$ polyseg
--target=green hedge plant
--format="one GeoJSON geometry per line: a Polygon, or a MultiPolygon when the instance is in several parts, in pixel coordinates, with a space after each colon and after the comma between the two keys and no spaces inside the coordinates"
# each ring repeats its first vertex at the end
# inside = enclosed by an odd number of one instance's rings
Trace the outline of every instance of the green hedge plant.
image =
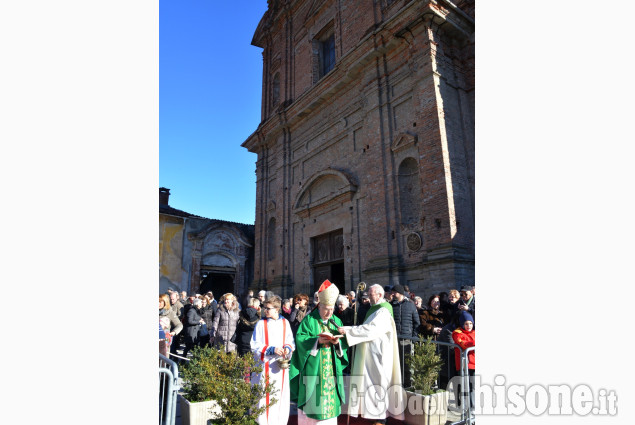
{"type": "Polygon", "coordinates": [[[231,425],[252,425],[257,423],[256,418],[265,411],[267,406],[258,407],[258,402],[265,397],[266,391],[271,393],[269,407],[277,401],[273,396],[275,392],[273,385],[261,383],[257,385],[252,385],[249,378],[251,373],[260,373],[262,368],[251,355],[240,357],[232,353],[225,353],[210,347],[201,348],[197,347],[191,353],[192,357],[183,368],[183,395],[189,402],[197,402],[215,400],[221,408],[222,418],[216,422],[231,425]]]}
{"type": "Polygon", "coordinates": [[[414,343],[414,351],[411,356],[406,358],[407,362],[407,366],[413,370],[412,377],[412,381],[415,392],[424,395],[432,394],[436,392],[434,388],[440,372],[443,362],[441,357],[436,351],[436,344],[432,343],[430,337],[424,339],[421,335],[422,341],[414,343]]]}

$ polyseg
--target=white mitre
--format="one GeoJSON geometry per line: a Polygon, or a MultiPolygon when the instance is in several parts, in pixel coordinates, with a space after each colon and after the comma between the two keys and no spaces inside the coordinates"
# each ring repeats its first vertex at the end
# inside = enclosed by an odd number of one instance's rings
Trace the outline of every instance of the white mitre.
{"type": "Polygon", "coordinates": [[[328,306],[334,306],[336,302],[338,296],[340,295],[337,286],[333,284],[327,279],[323,282],[318,291],[318,295],[319,303],[328,306]]]}

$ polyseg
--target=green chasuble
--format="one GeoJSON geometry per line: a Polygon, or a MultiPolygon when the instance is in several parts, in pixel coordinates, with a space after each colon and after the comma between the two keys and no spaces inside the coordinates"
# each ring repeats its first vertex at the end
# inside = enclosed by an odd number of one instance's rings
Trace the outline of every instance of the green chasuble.
{"type": "MultiPolygon", "coordinates": [[[[302,320],[295,336],[296,349],[293,354],[289,371],[291,400],[297,403],[297,408],[302,409],[309,418],[320,420],[324,420],[336,417],[341,413],[341,405],[345,398],[342,370],[348,365],[346,350],[348,346],[345,338],[341,338],[342,357],[337,356],[335,348],[331,345],[322,346],[318,344],[318,353],[314,356],[310,354],[317,340],[319,332],[328,331],[334,335],[338,334],[336,327],[330,322],[324,325],[319,314],[320,309],[316,308],[302,320]]],[[[335,316],[331,317],[341,328],[343,322],[335,316]]]]}
{"type": "Polygon", "coordinates": [[[374,305],[368,310],[364,319],[364,321],[377,310],[382,307],[386,308],[394,319],[393,309],[391,304],[385,301],[384,302],[377,304],[374,305]]]}

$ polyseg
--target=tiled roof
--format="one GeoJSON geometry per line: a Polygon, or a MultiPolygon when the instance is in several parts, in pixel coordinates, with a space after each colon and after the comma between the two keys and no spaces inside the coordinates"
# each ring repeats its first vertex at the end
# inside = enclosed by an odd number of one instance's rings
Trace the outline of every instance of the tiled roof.
{"type": "Polygon", "coordinates": [[[255,235],[255,225],[246,224],[229,221],[216,219],[207,219],[211,222],[214,223],[229,224],[239,228],[247,237],[253,239],[255,235]]]}
{"type": "Polygon", "coordinates": [[[206,217],[203,217],[188,213],[184,211],[177,209],[171,207],[167,205],[161,205],[160,203],[159,208],[159,213],[188,218],[199,218],[203,219],[206,217]]]}
{"type": "Polygon", "coordinates": [[[171,207],[167,205],[159,205],[159,213],[182,217],[187,218],[191,218],[208,220],[213,223],[222,223],[234,225],[242,230],[246,236],[253,239],[255,235],[255,227],[253,224],[249,224],[239,223],[230,221],[215,219],[211,219],[188,213],[184,211],[177,209],[171,207]]]}

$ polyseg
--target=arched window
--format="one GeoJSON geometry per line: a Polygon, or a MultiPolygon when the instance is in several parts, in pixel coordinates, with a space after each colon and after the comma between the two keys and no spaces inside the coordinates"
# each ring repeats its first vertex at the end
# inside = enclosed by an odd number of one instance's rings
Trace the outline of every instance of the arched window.
{"type": "Polygon", "coordinates": [[[276,220],[272,217],[269,221],[267,229],[267,242],[268,240],[267,249],[267,257],[269,261],[274,260],[276,251],[276,220]]]}
{"type": "Polygon", "coordinates": [[[399,197],[399,201],[401,217],[401,223],[405,225],[412,225],[419,222],[421,215],[421,193],[419,168],[416,160],[409,156],[400,163],[398,171],[399,197]]]}
{"type": "Polygon", "coordinates": [[[280,99],[280,78],[279,73],[276,73],[273,79],[272,90],[272,105],[274,106],[278,104],[280,99]]]}

